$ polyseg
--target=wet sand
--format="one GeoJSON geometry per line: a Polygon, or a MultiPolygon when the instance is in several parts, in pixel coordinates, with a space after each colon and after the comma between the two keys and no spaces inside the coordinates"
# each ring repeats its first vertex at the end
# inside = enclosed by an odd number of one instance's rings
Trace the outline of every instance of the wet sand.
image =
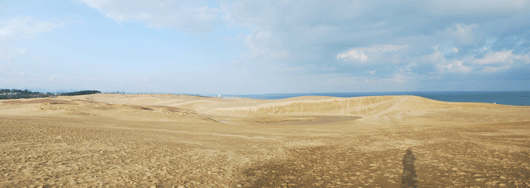
{"type": "Polygon", "coordinates": [[[137,95],[99,94],[87,96],[61,97],[50,99],[0,100],[0,187],[182,187],[399,187],[406,175],[420,187],[530,187],[530,107],[510,106],[493,104],[441,102],[414,96],[359,97],[353,98],[305,97],[277,100],[225,99],[170,95],[137,95]],[[412,161],[407,149],[414,155],[413,164],[403,164],[412,161]],[[414,177],[410,172],[407,168],[414,168],[414,177]]]}

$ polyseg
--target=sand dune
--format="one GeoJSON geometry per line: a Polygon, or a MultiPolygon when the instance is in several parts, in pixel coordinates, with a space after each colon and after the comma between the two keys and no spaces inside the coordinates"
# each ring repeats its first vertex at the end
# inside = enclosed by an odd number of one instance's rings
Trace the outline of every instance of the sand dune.
{"type": "Polygon", "coordinates": [[[530,108],[495,104],[442,102],[415,96],[382,96],[345,98],[323,97],[298,97],[279,100],[225,99],[178,95],[148,95],[96,94],[96,95],[34,99],[0,100],[0,187],[36,187],[41,186],[78,187],[259,187],[396,187],[400,185],[403,172],[402,160],[406,149],[411,149],[416,159],[415,166],[419,187],[481,187],[494,186],[521,187],[530,186],[530,108]]]}

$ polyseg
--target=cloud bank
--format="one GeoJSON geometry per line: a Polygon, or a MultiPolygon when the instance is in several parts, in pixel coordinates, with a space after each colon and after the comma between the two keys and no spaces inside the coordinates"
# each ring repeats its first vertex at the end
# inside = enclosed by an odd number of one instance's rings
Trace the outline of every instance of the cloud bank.
{"type": "MultiPolygon", "coordinates": [[[[196,37],[195,33],[216,33],[219,41],[236,44],[245,51],[230,51],[232,59],[225,62],[226,66],[234,67],[231,74],[272,76],[287,83],[285,87],[295,85],[307,90],[327,87],[326,91],[340,91],[336,88],[351,88],[369,90],[383,90],[387,87],[401,87],[394,90],[419,90],[486,89],[506,85],[513,81],[530,80],[530,74],[526,74],[530,69],[530,0],[471,0],[467,1],[445,0],[421,1],[399,0],[395,1],[341,0],[323,1],[309,0],[305,1],[277,0],[266,1],[256,0],[111,0],[77,0],[77,4],[120,24],[138,23],[155,31],[163,29],[196,37]],[[260,71],[265,73],[243,73],[243,70],[260,71]],[[478,83],[471,87],[468,83],[478,83]]],[[[64,23],[38,21],[30,17],[19,16],[14,18],[0,21],[0,42],[53,30],[64,25],[64,23]]],[[[15,48],[0,49],[0,58],[6,61],[19,54],[15,48]]],[[[193,52],[202,56],[208,56],[208,53],[193,52]]],[[[214,43],[189,44],[191,45],[209,45],[214,43]]],[[[269,84],[268,88],[272,88],[277,82],[269,84]]],[[[268,80],[261,77],[253,80],[268,80]]]]}

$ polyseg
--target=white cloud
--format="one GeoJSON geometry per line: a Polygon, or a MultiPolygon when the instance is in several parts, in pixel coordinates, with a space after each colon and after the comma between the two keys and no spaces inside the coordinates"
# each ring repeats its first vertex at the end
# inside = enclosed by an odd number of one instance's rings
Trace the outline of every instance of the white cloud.
{"type": "Polygon", "coordinates": [[[203,1],[175,0],[78,0],[99,11],[107,17],[121,23],[132,21],[145,22],[149,27],[159,28],[163,27],[187,31],[205,31],[214,27],[216,22],[233,26],[241,26],[249,32],[234,38],[224,37],[224,41],[239,42],[248,50],[228,64],[237,65],[243,62],[276,62],[287,67],[280,70],[288,70],[292,67],[307,68],[303,71],[317,70],[324,74],[331,72],[368,73],[373,77],[368,80],[376,80],[383,78],[403,82],[404,78],[396,75],[411,75],[413,64],[399,67],[408,62],[417,62],[418,66],[413,69],[431,76],[442,75],[446,72],[467,73],[474,71],[495,72],[506,66],[501,62],[530,62],[528,56],[509,54],[504,60],[501,52],[489,52],[482,58],[475,59],[476,55],[488,51],[476,51],[483,47],[492,50],[495,46],[483,46],[484,38],[497,36],[501,33],[515,33],[520,32],[509,28],[521,28],[528,16],[528,1],[510,0],[508,2],[488,0],[484,1],[473,0],[469,1],[439,1],[420,3],[415,2],[331,1],[284,1],[278,0],[264,1],[254,0],[218,1],[220,9],[210,6],[203,1]],[[399,71],[391,72],[386,68],[361,65],[353,68],[352,64],[335,62],[339,61],[367,62],[371,65],[377,65],[393,63],[399,71]],[[430,47],[434,48],[434,53],[429,54],[430,47]],[[398,45],[378,45],[380,44],[400,44],[398,45]],[[488,15],[488,19],[484,19],[484,15],[488,15]]]}
{"type": "MultiPolygon", "coordinates": [[[[529,54],[512,54],[513,50],[502,51],[494,52],[489,52],[481,58],[474,58],[475,54],[470,54],[463,57],[452,59],[446,59],[445,54],[441,51],[437,50],[437,46],[432,48],[436,50],[431,54],[418,58],[418,60],[424,62],[433,63],[438,69],[440,73],[448,72],[459,73],[468,73],[474,70],[481,72],[489,73],[509,69],[511,64],[520,63],[530,63],[530,58],[529,54]],[[494,66],[499,64],[502,66],[494,66]]],[[[453,49],[452,52],[456,52],[453,49]]]]}
{"type": "Polygon", "coordinates": [[[337,59],[348,59],[355,60],[357,59],[363,61],[368,59],[368,58],[364,52],[362,51],[355,50],[351,50],[345,53],[337,55],[337,59]]]}
{"type": "Polygon", "coordinates": [[[456,43],[460,45],[470,45],[475,39],[475,32],[478,28],[478,25],[474,24],[469,24],[469,25],[457,23],[453,25],[455,27],[451,27],[446,30],[446,34],[450,37],[456,39],[456,43]]]}
{"type": "Polygon", "coordinates": [[[168,28],[190,32],[198,32],[210,30],[214,26],[214,22],[218,20],[221,9],[217,8],[208,7],[204,1],[199,1],[185,0],[181,1],[169,0],[158,0],[154,1],[150,0],[79,0],[90,7],[96,9],[106,16],[120,23],[132,21],[146,22],[150,27],[159,28],[168,28]]]}
{"type": "Polygon", "coordinates": [[[302,61],[307,63],[319,61],[322,57],[319,50],[320,46],[320,42],[334,38],[339,39],[334,33],[340,32],[342,26],[335,24],[322,22],[329,19],[314,15],[322,13],[329,15],[329,8],[333,8],[334,19],[337,23],[342,19],[350,19],[354,15],[358,14],[358,3],[348,2],[333,2],[315,1],[311,2],[295,1],[250,1],[236,1],[232,3],[221,3],[221,8],[223,12],[222,20],[230,26],[240,26],[248,28],[252,33],[242,37],[243,44],[250,51],[244,55],[247,57],[257,57],[269,59],[277,57],[285,57],[284,61],[291,60],[290,63],[295,64],[302,61]],[[267,34],[267,39],[259,40],[258,35],[267,34]]]}
{"type": "Polygon", "coordinates": [[[487,66],[481,71],[486,72],[496,72],[502,70],[508,69],[509,67],[509,66],[493,67],[487,66]]]}
{"type": "Polygon", "coordinates": [[[63,22],[59,23],[45,22],[34,20],[33,18],[26,16],[19,16],[7,21],[3,20],[0,20],[0,39],[4,40],[9,37],[25,35],[32,35],[44,32],[50,31],[58,27],[65,25],[63,22]]]}
{"type": "Polygon", "coordinates": [[[483,58],[475,60],[475,63],[478,64],[486,64],[499,63],[503,62],[504,64],[512,55],[513,57],[512,51],[503,51],[499,52],[495,52],[486,54],[483,58]]]}
{"type": "Polygon", "coordinates": [[[455,1],[449,2],[443,1],[427,2],[423,3],[386,1],[381,2],[359,1],[248,1],[221,2],[221,10],[224,14],[222,19],[229,24],[247,27],[256,35],[262,32],[267,32],[271,36],[266,40],[244,41],[245,46],[251,51],[246,55],[257,54],[263,54],[270,49],[274,51],[288,50],[293,64],[298,64],[330,61],[329,57],[341,60],[352,60],[360,62],[397,62],[412,56],[418,57],[426,46],[432,46],[431,42],[444,43],[454,43],[455,46],[445,50],[456,53],[468,52],[466,48],[475,44],[492,31],[499,27],[496,23],[484,25],[487,21],[520,13],[524,13],[528,3],[523,1],[509,1],[507,5],[499,1],[475,1],[471,3],[455,1]],[[383,43],[398,44],[406,44],[409,54],[402,53],[389,57],[381,57],[381,53],[397,51],[393,49],[382,49],[377,53],[366,48],[351,49],[347,51],[332,51],[336,49],[343,50],[344,46],[352,45],[370,46],[383,43]],[[494,12],[492,19],[479,19],[477,15],[488,14],[494,12]],[[433,10],[425,11],[434,7],[442,7],[444,11],[433,10]],[[468,15],[476,15],[471,17],[454,17],[454,15],[468,15]],[[460,4],[466,4],[466,6],[454,6],[460,4]],[[408,7],[404,11],[401,7],[408,7]],[[503,7],[502,11],[496,8],[503,7]],[[416,40],[406,40],[411,38],[416,40]]]}
{"type": "Polygon", "coordinates": [[[417,65],[417,63],[415,62],[411,62],[413,63],[410,63],[399,70],[401,73],[407,72],[411,72],[412,71],[412,67],[416,67],[417,65]]]}
{"type": "Polygon", "coordinates": [[[355,48],[348,51],[344,53],[338,53],[336,59],[341,59],[348,60],[346,59],[355,60],[366,61],[369,57],[365,54],[368,53],[375,55],[379,55],[382,53],[396,51],[405,48],[405,46],[393,45],[374,45],[374,46],[363,48],[355,48]]]}
{"type": "Polygon", "coordinates": [[[463,65],[463,61],[456,61],[451,63],[445,64],[437,65],[439,68],[441,72],[447,71],[452,72],[467,73],[471,71],[472,69],[471,67],[463,65]]]}
{"type": "MultiPolygon", "coordinates": [[[[466,57],[461,59],[455,59],[447,60],[444,55],[445,55],[442,51],[438,50],[439,46],[433,46],[432,48],[436,50],[431,54],[420,57],[417,60],[421,62],[425,62],[434,64],[438,69],[440,74],[441,73],[447,72],[458,73],[467,73],[471,72],[472,68],[472,67],[464,65],[465,61],[469,61],[470,57],[466,57]]],[[[409,66],[408,70],[410,71],[412,66],[409,66]]],[[[413,65],[416,66],[416,64],[413,65]]]]}
{"type": "Polygon", "coordinates": [[[509,51],[490,52],[486,54],[483,58],[477,59],[473,62],[476,64],[484,65],[501,63],[502,64],[510,64],[517,60],[522,61],[528,63],[530,62],[530,57],[528,54],[522,55],[517,55],[512,53],[513,50],[507,50],[509,51]]]}
{"type": "Polygon", "coordinates": [[[243,35],[238,36],[243,40],[244,44],[250,51],[245,53],[241,53],[241,57],[245,58],[257,59],[255,58],[276,59],[280,58],[283,59],[289,57],[290,55],[289,51],[281,48],[281,43],[278,39],[273,37],[272,33],[269,31],[260,31],[262,32],[257,32],[253,34],[243,35]]]}

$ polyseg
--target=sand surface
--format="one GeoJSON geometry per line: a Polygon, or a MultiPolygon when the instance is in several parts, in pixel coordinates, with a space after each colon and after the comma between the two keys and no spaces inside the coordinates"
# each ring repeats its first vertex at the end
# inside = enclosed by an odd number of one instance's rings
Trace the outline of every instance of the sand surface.
{"type": "Polygon", "coordinates": [[[279,100],[225,99],[177,95],[141,95],[98,94],[94,95],[41,99],[0,100],[0,187],[234,187],[400,187],[405,167],[414,169],[418,187],[530,187],[530,107],[510,106],[494,104],[442,102],[414,96],[357,97],[353,98],[311,97],[299,97],[279,100]],[[408,148],[414,157],[404,157],[408,148]],[[414,160],[412,165],[404,162],[414,160]]]}

